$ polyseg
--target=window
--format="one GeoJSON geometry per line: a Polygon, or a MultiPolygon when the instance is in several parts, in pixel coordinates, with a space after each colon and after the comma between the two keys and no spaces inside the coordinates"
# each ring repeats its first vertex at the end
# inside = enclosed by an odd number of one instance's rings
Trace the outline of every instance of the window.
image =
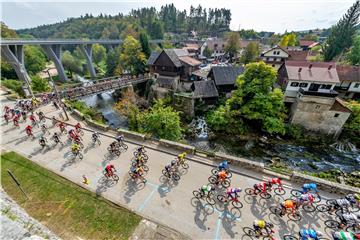
{"type": "Polygon", "coordinates": [[[280,55],[280,51],[277,51],[277,55],[280,55]]]}
{"type": "Polygon", "coordinates": [[[322,84],[321,86],[320,84],[320,89],[331,89],[332,85],[327,84],[329,85],[326,84],[322,84]]]}
{"type": "Polygon", "coordinates": [[[339,113],[335,113],[334,117],[336,118],[339,117],[340,114],[339,113]]]}
{"type": "Polygon", "coordinates": [[[360,83],[356,83],[354,86],[354,88],[358,88],[360,85],[360,83]]]}
{"type": "Polygon", "coordinates": [[[277,61],[277,57],[276,59],[275,57],[273,61],[277,61]]]}
{"type": "Polygon", "coordinates": [[[308,85],[308,83],[300,83],[300,87],[306,88],[308,85]]]}
{"type": "Polygon", "coordinates": [[[298,87],[299,85],[299,83],[297,82],[292,82],[290,86],[293,87],[298,87]]]}
{"type": "Polygon", "coordinates": [[[272,67],[275,67],[275,64],[272,64],[272,67]]]}
{"type": "Polygon", "coordinates": [[[315,108],[316,109],[320,109],[320,105],[316,105],[315,108]]]}
{"type": "Polygon", "coordinates": [[[332,85],[326,85],[326,89],[331,89],[332,85]]]}
{"type": "Polygon", "coordinates": [[[276,55],[277,51],[273,51],[273,54],[276,55]]]}
{"type": "Polygon", "coordinates": [[[269,57],[268,58],[267,56],[266,61],[269,61],[269,57]]]}

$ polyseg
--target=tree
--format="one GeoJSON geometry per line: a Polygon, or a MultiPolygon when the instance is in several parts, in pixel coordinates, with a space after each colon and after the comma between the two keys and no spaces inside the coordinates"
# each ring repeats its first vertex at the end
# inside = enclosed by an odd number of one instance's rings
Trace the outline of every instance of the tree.
{"type": "Polygon", "coordinates": [[[32,90],[36,92],[45,92],[49,90],[50,90],[50,88],[49,84],[47,80],[42,78],[38,76],[34,76],[32,77],[31,86],[32,90]]]}
{"type": "Polygon", "coordinates": [[[174,141],[180,140],[182,136],[182,129],[180,125],[180,119],[179,112],[175,111],[171,106],[165,107],[162,101],[160,100],[155,103],[155,105],[149,109],[151,110],[146,114],[144,116],[144,130],[145,132],[153,134],[155,137],[162,138],[174,141]]]}
{"type": "Polygon", "coordinates": [[[92,57],[95,63],[98,65],[100,62],[105,61],[106,57],[106,48],[103,46],[99,44],[94,44],[92,47],[92,57]]]}
{"type": "Polygon", "coordinates": [[[347,59],[351,64],[355,65],[360,64],[360,36],[357,36],[352,47],[347,55],[347,59]]]}
{"type": "Polygon", "coordinates": [[[225,48],[225,52],[229,54],[230,58],[230,62],[236,56],[240,48],[240,36],[238,32],[231,32],[226,45],[225,48]]]}
{"type": "Polygon", "coordinates": [[[287,46],[296,46],[297,44],[297,37],[295,33],[290,33],[292,34],[288,34],[288,42],[287,46]]]}
{"type": "Polygon", "coordinates": [[[284,121],[285,115],[285,109],[283,101],[283,94],[281,90],[277,88],[273,89],[273,86],[276,80],[276,71],[271,67],[262,62],[257,63],[251,63],[246,65],[246,69],[244,73],[238,77],[236,82],[237,88],[226,102],[224,106],[221,106],[207,116],[208,123],[211,128],[216,131],[223,131],[232,134],[244,134],[251,130],[261,130],[271,134],[276,133],[285,134],[285,128],[284,121]]]}
{"type": "Polygon", "coordinates": [[[345,15],[340,19],[338,23],[331,28],[330,34],[325,43],[323,47],[324,59],[326,61],[331,61],[335,57],[343,52],[347,49],[351,47],[358,23],[360,12],[360,1],[357,0],[349,9],[345,15]]]}
{"type": "Polygon", "coordinates": [[[151,51],[149,43],[148,37],[146,33],[142,32],[140,35],[139,40],[141,45],[142,51],[145,54],[146,58],[150,58],[149,57],[151,53],[151,51]]]}
{"type": "Polygon", "coordinates": [[[119,61],[121,65],[122,69],[130,73],[130,74],[137,75],[137,74],[144,73],[145,69],[145,65],[146,59],[145,55],[142,51],[140,43],[136,39],[131,36],[128,36],[125,40],[123,46],[122,52],[120,55],[120,59],[119,61]]]}
{"type": "Polygon", "coordinates": [[[9,28],[8,27],[5,23],[1,21],[0,23],[1,27],[0,29],[1,31],[1,37],[5,39],[6,38],[16,38],[18,37],[15,31],[9,28]]]}
{"type": "Polygon", "coordinates": [[[148,30],[148,33],[152,39],[163,39],[164,32],[163,28],[163,24],[159,21],[158,20],[154,20],[154,22],[152,24],[152,28],[148,30]]]}
{"type": "Polygon", "coordinates": [[[259,44],[255,42],[250,42],[246,47],[243,54],[241,58],[241,62],[245,64],[247,64],[251,62],[256,61],[256,60],[259,56],[260,51],[259,46],[259,44]]]}
{"type": "Polygon", "coordinates": [[[207,46],[206,46],[203,52],[203,55],[208,58],[210,58],[211,57],[213,53],[209,47],[207,46]]]}
{"type": "Polygon", "coordinates": [[[316,35],[312,34],[309,33],[309,34],[304,35],[302,39],[304,40],[313,41],[318,41],[319,39],[320,38],[316,35]]]}
{"type": "Polygon", "coordinates": [[[360,144],[360,103],[356,101],[350,101],[347,105],[352,111],[352,113],[350,117],[344,126],[344,135],[352,141],[359,146],[360,144]]]}
{"type": "Polygon", "coordinates": [[[115,47],[117,48],[111,49],[109,50],[106,59],[106,65],[107,67],[106,72],[106,76],[114,76],[115,71],[118,65],[119,65],[120,53],[120,47],[115,47]]]}
{"type": "Polygon", "coordinates": [[[46,68],[46,58],[44,53],[42,49],[38,46],[36,46],[26,45],[24,49],[24,55],[25,65],[28,72],[32,75],[34,75],[46,68]]]}
{"type": "Polygon", "coordinates": [[[70,71],[70,72],[71,77],[73,73],[81,74],[83,70],[81,63],[73,57],[71,53],[69,51],[65,51],[62,56],[62,63],[64,67],[65,68],[70,71]]]}
{"type": "Polygon", "coordinates": [[[281,40],[279,44],[280,46],[284,47],[288,46],[289,39],[288,35],[284,35],[281,40]]]}
{"type": "MultiPolygon", "coordinates": [[[[1,66],[1,76],[2,78],[13,79],[17,79],[17,76],[15,71],[9,63],[4,60],[4,58],[2,58],[0,62],[1,66]]],[[[6,38],[16,38],[18,37],[15,31],[9,28],[8,27],[4,22],[0,22],[1,26],[0,28],[1,32],[1,37],[5,39],[6,38]]]]}

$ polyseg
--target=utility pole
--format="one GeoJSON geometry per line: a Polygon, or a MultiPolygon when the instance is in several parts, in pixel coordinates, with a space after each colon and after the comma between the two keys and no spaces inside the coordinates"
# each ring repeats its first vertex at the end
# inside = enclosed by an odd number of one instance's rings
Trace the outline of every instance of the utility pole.
{"type": "Polygon", "coordinates": [[[65,115],[66,119],[66,121],[70,119],[69,118],[67,112],[66,112],[64,104],[62,103],[61,96],[60,96],[58,91],[57,90],[56,86],[52,78],[48,68],[44,71],[46,71],[53,86],[54,91],[57,96],[58,99],[60,104],[61,104],[61,107],[65,115]]]}

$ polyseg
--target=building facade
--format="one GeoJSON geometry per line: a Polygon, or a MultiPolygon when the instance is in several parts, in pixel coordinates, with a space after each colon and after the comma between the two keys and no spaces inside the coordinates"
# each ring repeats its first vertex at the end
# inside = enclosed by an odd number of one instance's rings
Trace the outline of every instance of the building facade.
{"type": "Polygon", "coordinates": [[[340,83],[335,86],[335,90],[339,92],[339,97],[346,99],[360,99],[360,67],[358,66],[341,65],[337,65],[336,68],[339,78],[340,83]]]}

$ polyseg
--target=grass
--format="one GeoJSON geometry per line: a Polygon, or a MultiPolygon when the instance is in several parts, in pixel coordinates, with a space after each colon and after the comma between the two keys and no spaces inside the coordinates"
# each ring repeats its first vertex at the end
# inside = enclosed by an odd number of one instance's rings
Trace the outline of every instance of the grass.
{"type": "Polygon", "coordinates": [[[63,239],[77,239],[77,237],[85,239],[128,239],[140,221],[141,217],[123,208],[117,206],[89,191],[84,189],[69,181],[39,166],[27,159],[13,152],[9,152],[1,155],[1,185],[6,192],[33,217],[41,222],[63,239]],[[11,170],[18,180],[29,197],[29,200],[25,200],[25,198],[8,174],[7,169],[11,170]]]}

